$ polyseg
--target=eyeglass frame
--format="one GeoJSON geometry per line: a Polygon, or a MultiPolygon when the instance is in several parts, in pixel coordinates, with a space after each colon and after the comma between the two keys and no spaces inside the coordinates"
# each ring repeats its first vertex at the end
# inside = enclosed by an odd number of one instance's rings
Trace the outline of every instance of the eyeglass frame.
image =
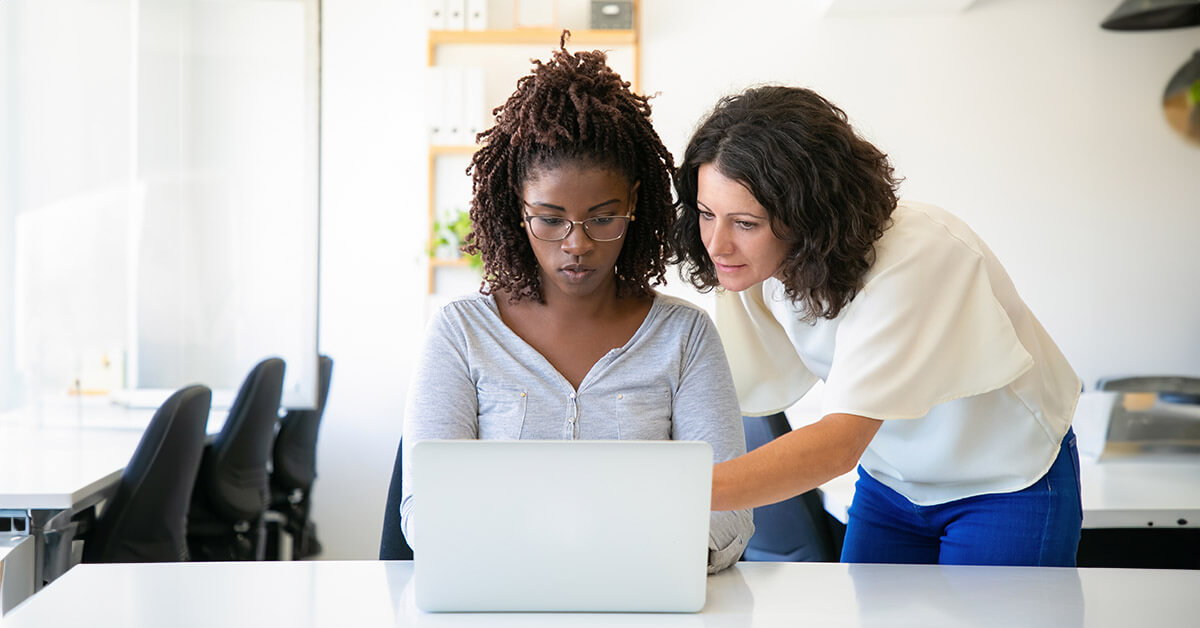
{"type": "MultiPolygon", "coordinates": [[[[529,214],[523,211],[522,214],[523,218],[522,227],[530,218],[542,218],[562,220],[570,224],[567,231],[561,238],[553,239],[542,238],[535,233],[531,223],[529,227],[529,234],[540,241],[549,242],[560,242],[566,240],[572,233],[575,225],[582,225],[583,233],[594,242],[613,242],[621,239],[628,233],[629,223],[633,221],[633,213],[632,208],[627,214],[616,216],[596,216],[580,221],[570,220],[564,217],[558,216],[529,214]],[[586,223],[603,219],[624,219],[625,225],[620,235],[610,239],[598,239],[590,234],[586,223]]],[[[531,209],[534,207],[522,198],[522,207],[531,209]]]]}

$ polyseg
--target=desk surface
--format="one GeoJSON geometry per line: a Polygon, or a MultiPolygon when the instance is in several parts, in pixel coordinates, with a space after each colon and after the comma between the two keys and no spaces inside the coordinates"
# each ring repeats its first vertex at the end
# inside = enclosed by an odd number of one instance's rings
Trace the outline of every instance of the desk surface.
{"type": "MultiPolygon", "coordinates": [[[[38,409],[25,408],[0,414],[0,509],[33,509],[56,510],[85,507],[105,496],[107,490],[114,488],[137,446],[155,410],[117,406],[104,399],[64,403],[38,409]]],[[[210,434],[219,432],[226,418],[226,410],[211,412],[207,427],[210,434]]]]}
{"type": "Polygon", "coordinates": [[[818,626],[1096,626],[1188,626],[1196,620],[1200,573],[1196,571],[885,565],[851,565],[831,563],[744,563],[708,579],[708,602],[700,614],[427,614],[414,608],[411,563],[406,561],[135,564],[79,565],[5,617],[5,627],[152,626],[247,626],[286,625],[323,626],[716,626],[727,627],[818,626]]]}
{"type": "Polygon", "coordinates": [[[118,482],[123,468],[128,462],[141,437],[142,430],[93,429],[4,425],[0,427],[0,509],[35,509],[62,510],[88,505],[81,502],[100,497],[118,482]]]}
{"type": "MultiPolygon", "coordinates": [[[[1081,459],[1080,466],[1084,528],[1128,528],[1145,527],[1168,528],[1200,528],[1200,460],[1197,456],[1175,455],[1159,455],[1106,459],[1100,461],[1081,459]]],[[[852,471],[821,486],[823,502],[827,511],[844,524],[847,519],[846,512],[852,500],[857,473],[852,471]]]]}

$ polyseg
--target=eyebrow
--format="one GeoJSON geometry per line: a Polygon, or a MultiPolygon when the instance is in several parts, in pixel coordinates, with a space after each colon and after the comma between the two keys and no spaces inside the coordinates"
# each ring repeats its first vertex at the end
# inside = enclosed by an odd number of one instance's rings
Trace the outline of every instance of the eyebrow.
{"type": "MultiPolygon", "coordinates": [[[[767,217],[748,212],[731,212],[728,216],[742,216],[754,218],[760,220],[767,220],[767,217]]],[[[705,204],[697,199],[697,205],[701,207],[705,210],[711,213],[716,213],[705,204]]]]}
{"type": "MultiPolygon", "coordinates": [[[[543,208],[565,212],[565,208],[553,204],[542,202],[537,202],[531,203],[522,199],[522,203],[528,206],[543,208]]],[[[586,210],[589,213],[604,208],[609,205],[620,202],[620,199],[615,198],[603,202],[594,206],[590,207],[586,210]]]]}

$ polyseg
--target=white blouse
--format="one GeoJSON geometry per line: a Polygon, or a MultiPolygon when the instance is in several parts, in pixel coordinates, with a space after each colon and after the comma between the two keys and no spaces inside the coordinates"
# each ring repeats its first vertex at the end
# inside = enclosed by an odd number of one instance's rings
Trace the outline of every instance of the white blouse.
{"type": "Polygon", "coordinates": [[[876,244],[876,260],[865,276],[863,288],[836,318],[803,323],[796,307],[785,298],[783,284],[773,277],[740,293],[719,292],[715,318],[729,358],[743,414],[761,415],[784,411],[808,391],[818,378],[825,381],[821,415],[845,413],[886,420],[860,460],[868,474],[920,505],[937,504],[975,495],[1023,490],[1049,470],[1072,419],[1082,384],[1069,363],[1024,303],[996,257],[965,223],[937,206],[902,201],[892,215],[893,223],[876,244]]]}

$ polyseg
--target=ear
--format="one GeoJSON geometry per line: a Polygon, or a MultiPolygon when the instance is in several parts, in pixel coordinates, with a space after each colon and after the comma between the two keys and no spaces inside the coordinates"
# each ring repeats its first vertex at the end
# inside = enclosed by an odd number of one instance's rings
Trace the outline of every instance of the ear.
{"type": "Polygon", "coordinates": [[[633,185],[630,191],[630,210],[631,220],[633,219],[633,215],[637,207],[638,191],[640,187],[641,181],[637,180],[633,185]]]}

